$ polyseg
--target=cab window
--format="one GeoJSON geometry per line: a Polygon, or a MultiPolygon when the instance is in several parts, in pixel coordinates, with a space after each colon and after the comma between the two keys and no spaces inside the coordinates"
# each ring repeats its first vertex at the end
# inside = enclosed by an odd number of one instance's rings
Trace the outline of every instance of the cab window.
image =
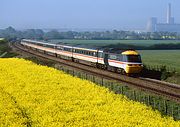
{"type": "Polygon", "coordinates": [[[140,55],[127,55],[125,56],[124,54],[123,60],[126,62],[137,62],[137,63],[141,62],[141,58],[140,55]]]}

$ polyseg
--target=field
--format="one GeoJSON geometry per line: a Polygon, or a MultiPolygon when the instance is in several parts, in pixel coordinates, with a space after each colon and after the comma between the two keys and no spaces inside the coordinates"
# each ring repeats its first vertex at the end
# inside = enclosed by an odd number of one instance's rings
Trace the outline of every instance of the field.
{"type": "Polygon", "coordinates": [[[117,43],[126,44],[134,45],[143,46],[150,46],[156,44],[167,44],[171,43],[175,44],[180,43],[180,41],[170,40],[50,40],[53,42],[58,43],[56,42],[61,42],[69,44],[78,45],[84,45],[92,47],[101,46],[105,46],[111,44],[119,44],[117,43]]]}
{"type": "Polygon", "coordinates": [[[37,65],[31,62],[20,59],[10,58],[12,59],[0,59],[0,126],[8,126],[17,127],[24,126],[41,127],[50,126],[54,127],[69,126],[78,126],[76,127],[85,126],[99,126],[103,127],[108,126],[112,127],[123,126],[138,126],[145,127],[149,126],[168,127],[176,127],[180,126],[180,121],[175,121],[170,117],[162,117],[158,111],[155,111],[141,103],[128,100],[125,96],[121,95],[117,95],[107,89],[103,87],[98,86],[88,81],[73,77],[55,69],[44,66],[37,65]]]}
{"type": "Polygon", "coordinates": [[[167,79],[165,80],[168,82],[177,83],[175,84],[180,84],[180,65],[179,67],[180,61],[180,50],[142,50],[138,51],[141,55],[143,63],[144,64],[149,66],[153,68],[160,68],[162,66],[166,66],[167,70],[173,72],[171,71],[176,71],[176,74],[175,74],[167,79]]]}
{"type": "Polygon", "coordinates": [[[140,50],[139,52],[141,55],[143,63],[149,65],[156,66],[160,66],[164,65],[168,67],[170,69],[174,69],[180,73],[180,65],[179,67],[180,61],[180,50],[140,50]]]}

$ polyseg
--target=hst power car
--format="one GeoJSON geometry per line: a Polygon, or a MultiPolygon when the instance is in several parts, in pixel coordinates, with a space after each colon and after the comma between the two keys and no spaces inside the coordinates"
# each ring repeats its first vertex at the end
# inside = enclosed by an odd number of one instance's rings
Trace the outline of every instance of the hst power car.
{"type": "Polygon", "coordinates": [[[112,50],[107,50],[93,49],[71,46],[63,45],[59,44],[55,44],[44,42],[34,40],[22,39],[21,44],[26,47],[31,48],[43,53],[57,57],[70,60],[84,64],[86,64],[94,66],[98,68],[101,68],[109,70],[126,74],[139,74],[141,71],[143,67],[140,54],[137,51],[129,49],[130,50],[120,50],[115,52],[112,50]]]}

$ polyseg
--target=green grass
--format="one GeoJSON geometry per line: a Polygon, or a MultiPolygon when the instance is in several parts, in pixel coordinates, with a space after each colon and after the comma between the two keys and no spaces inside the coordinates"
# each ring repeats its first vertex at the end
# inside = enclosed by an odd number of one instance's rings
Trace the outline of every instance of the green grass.
{"type": "Polygon", "coordinates": [[[11,48],[9,46],[7,41],[6,40],[4,41],[5,40],[2,41],[0,37],[0,57],[3,53],[7,52],[8,53],[4,55],[3,58],[9,58],[17,56],[19,54],[11,52],[11,48]]]}
{"type": "Polygon", "coordinates": [[[144,64],[149,65],[153,67],[165,65],[166,66],[168,70],[172,71],[174,70],[177,72],[172,76],[167,78],[166,81],[169,82],[173,83],[180,84],[180,50],[142,50],[138,52],[141,54],[142,60],[144,64]]]}
{"type": "Polygon", "coordinates": [[[14,52],[9,52],[4,56],[1,58],[10,58],[20,55],[14,52]]]}
{"type": "Polygon", "coordinates": [[[0,53],[1,53],[5,52],[8,48],[8,44],[4,42],[0,41],[0,53]]]}
{"type": "Polygon", "coordinates": [[[159,66],[164,65],[168,67],[169,68],[175,68],[176,70],[176,71],[180,72],[180,50],[140,50],[139,52],[141,55],[143,63],[149,65],[155,66],[157,65],[159,66]]]}
{"type": "Polygon", "coordinates": [[[117,43],[126,44],[134,45],[143,46],[150,46],[156,44],[166,44],[173,43],[175,44],[180,43],[180,41],[179,40],[175,41],[177,40],[52,40],[52,42],[62,42],[74,45],[85,45],[93,47],[94,45],[94,47],[99,46],[105,46],[111,44],[119,44],[117,43]]]}

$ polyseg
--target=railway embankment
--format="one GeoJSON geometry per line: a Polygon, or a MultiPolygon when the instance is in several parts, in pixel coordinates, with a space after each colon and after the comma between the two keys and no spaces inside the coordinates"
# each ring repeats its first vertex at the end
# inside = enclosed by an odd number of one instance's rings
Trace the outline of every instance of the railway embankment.
{"type": "Polygon", "coordinates": [[[0,58],[8,58],[13,57],[17,55],[15,52],[12,52],[11,47],[10,49],[9,42],[5,39],[0,39],[0,58]]]}
{"type": "MultiPolygon", "coordinates": [[[[38,56],[39,53],[35,54],[30,53],[31,55],[30,59],[34,61],[42,64],[49,63],[48,61],[50,61],[50,66],[53,66],[70,74],[84,79],[90,80],[100,85],[108,88],[116,93],[120,93],[125,95],[131,99],[134,100],[139,101],[148,105],[150,105],[154,108],[159,110],[164,114],[174,116],[175,119],[179,119],[179,114],[177,113],[179,105],[178,103],[180,102],[179,99],[180,98],[179,87],[174,87],[174,88],[164,83],[157,83],[155,79],[155,81],[149,81],[146,79],[134,79],[133,77],[131,84],[128,78],[130,77],[126,77],[118,75],[118,77],[122,77],[120,78],[125,80],[120,82],[112,72],[107,73],[108,72],[104,72],[104,70],[100,70],[103,72],[101,74],[93,73],[91,72],[92,68],[89,68],[89,71],[81,68],[76,67],[69,61],[67,62],[59,63],[54,59],[50,59],[44,56],[42,57],[38,56]],[[141,83],[144,82],[144,88],[141,86],[136,86],[141,83]],[[111,75],[111,77],[109,77],[102,74],[106,74],[107,75],[111,75]],[[66,65],[62,63],[69,63],[69,65],[66,65]],[[151,86],[151,88],[146,88],[147,86],[151,86]],[[115,80],[119,82],[111,82],[115,80]],[[41,59],[36,59],[36,57],[40,58],[41,59]],[[158,89],[161,91],[156,91],[158,89]],[[176,96],[175,98],[172,96],[176,96]],[[127,81],[128,79],[128,82],[124,82],[127,81]],[[42,61],[46,60],[45,61],[45,62],[42,61]],[[169,96],[168,94],[169,91],[169,96]]],[[[25,52],[21,50],[18,51],[22,53],[20,54],[27,54],[25,52]]],[[[25,49],[24,49],[24,50],[28,51],[25,49]]],[[[99,70],[96,71],[99,72],[99,70]]],[[[29,55],[24,55],[27,56],[29,55]]],[[[73,63],[76,64],[78,63],[73,63]]],[[[80,65],[83,66],[85,65],[80,65]]]]}

